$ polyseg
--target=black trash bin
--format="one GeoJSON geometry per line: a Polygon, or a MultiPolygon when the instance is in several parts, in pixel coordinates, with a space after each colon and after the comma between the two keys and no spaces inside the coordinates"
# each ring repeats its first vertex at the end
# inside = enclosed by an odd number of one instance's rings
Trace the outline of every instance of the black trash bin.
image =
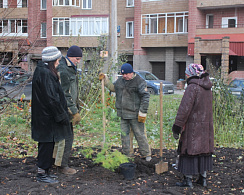
{"type": "Polygon", "coordinates": [[[121,164],[119,168],[120,172],[124,177],[124,179],[129,180],[135,179],[134,178],[135,174],[136,164],[132,163],[125,163],[121,164]]]}

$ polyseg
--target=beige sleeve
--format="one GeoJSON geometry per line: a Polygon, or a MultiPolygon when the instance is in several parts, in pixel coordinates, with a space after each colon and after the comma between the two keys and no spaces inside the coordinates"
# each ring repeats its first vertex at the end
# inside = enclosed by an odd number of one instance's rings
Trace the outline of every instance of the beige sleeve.
{"type": "Polygon", "coordinates": [[[65,139],[62,140],[58,142],[55,142],[54,150],[53,154],[53,158],[55,158],[55,163],[53,163],[57,166],[61,166],[63,156],[65,145],[65,139]]]}
{"type": "Polygon", "coordinates": [[[110,91],[115,92],[115,89],[113,84],[109,79],[106,74],[105,76],[105,82],[104,82],[106,87],[107,87],[110,91]]]}

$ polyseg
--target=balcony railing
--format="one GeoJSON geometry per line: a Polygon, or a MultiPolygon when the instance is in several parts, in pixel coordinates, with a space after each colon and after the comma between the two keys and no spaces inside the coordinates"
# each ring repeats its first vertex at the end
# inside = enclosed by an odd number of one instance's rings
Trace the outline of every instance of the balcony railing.
{"type": "Polygon", "coordinates": [[[213,29],[228,28],[244,28],[244,24],[228,24],[230,25],[226,24],[222,24],[220,25],[197,25],[196,28],[199,29],[213,29]]]}

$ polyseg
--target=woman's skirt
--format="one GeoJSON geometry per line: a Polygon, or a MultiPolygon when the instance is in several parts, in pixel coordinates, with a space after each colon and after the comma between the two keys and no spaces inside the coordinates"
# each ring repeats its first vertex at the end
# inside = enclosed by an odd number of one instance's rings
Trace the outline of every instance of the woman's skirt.
{"type": "Polygon", "coordinates": [[[198,156],[180,156],[179,158],[178,171],[184,174],[185,175],[192,175],[203,174],[205,170],[206,171],[211,171],[213,166],[213,164],[212,155],[201,156],[197,155],[198,156]]]}

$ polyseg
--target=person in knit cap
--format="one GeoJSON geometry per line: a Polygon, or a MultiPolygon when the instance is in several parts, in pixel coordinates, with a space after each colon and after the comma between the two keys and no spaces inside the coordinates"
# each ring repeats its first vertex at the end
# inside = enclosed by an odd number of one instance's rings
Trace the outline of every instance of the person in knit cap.
{"type": "Polygon", "coordinates": [[[56,69],[62,56],[60,51],[54,46],[50,46],[43,49],[42,54],[42,61],[39,62],[36,68],[33,76],[32,85],[32,95],[31,118],[31,122],[32,138],[38,142],[38,160],[37,164],[38,168],[38,172],[36,178],[37,182],[56,183],[58,182],[55,175],[50,175],[49,171],[54,162],[53,155],[54,144],[66,139],[64,138],[71,135],[71,129],[69,121],[69,116],[67,104],[64,94],[59,81],[59,77],[56,69]]]}
{"type": "Polygon", "coordinates": [[[58,71],[60,76],[61,85],[65,95],[67,101],[68,107],[69,112],[71,117],[71,121],[72,135],[65,138],[65,146],[64,153],[61,166],[59,167],[59,171],[64,174],[75,174],[76,170],[68,166],[68,162],[70,155],[72,147],[74,137],[73,132],[73,125],[75,125],[79,123],[81,119],[81,117],[78,111],[79,111],[78,106],[78,84],[77,67],[78,63],[80,63],[82,56],[82,51],[79,46],[73,45],[68,49],[66,57],[62,57],[60,61],[59,65],[57,68],[58,71]]]}
{"type": "Polygon", "coordinates": [[[177,182],[176,185],[182,187],[193,187],[192,180],[193,175],[199,175],[198,180],[195,182],[205,187],[207,186],[206,173],[212,170],[213,161],[212,160],[212,154],[214,151],[214,137],[213,122],[212,99],[212,84],[209,78],[209,74],[205,72],[203,66],[199,64],[191,64],[186,67],[185,73],[187,78],[187,87],[185,91],[184,95],[180,104],[174,124],[172,128],[174,138],[179,140],[179,134],[181,134],[178,147],[179,160],[178,165],[178,171],[184,175],[184,180],[181,182],[177,182]]]}
{"type": "Polygon", "coordinates": [[[121,71],[122,77],[120,77],[112,84],[106,75],[102,73],[99,74],[99,80],[105,79],[105,86],[111,91],[116,93],[116,102],[117,114],[121,119],[121,130],[122,150],[124,154],[130,157],[134,157],[134,153],[131,153],[130,148],[130,129],[133,132],[138,143],[139,147],[139,151],[142,157],[149,161],[151,160],[151,151],[148,142],[147,138],[144,131],[145,127],[144,124],[145,122],[149,104],[150,95],[147,91],[147,87],[146,83],[139,75],[135,74],[132,67],[129,63],[126,63],[121,66],[121,71]]]}

